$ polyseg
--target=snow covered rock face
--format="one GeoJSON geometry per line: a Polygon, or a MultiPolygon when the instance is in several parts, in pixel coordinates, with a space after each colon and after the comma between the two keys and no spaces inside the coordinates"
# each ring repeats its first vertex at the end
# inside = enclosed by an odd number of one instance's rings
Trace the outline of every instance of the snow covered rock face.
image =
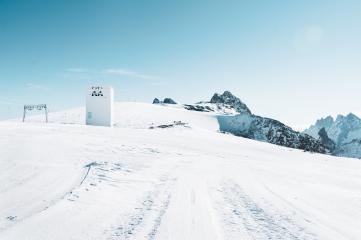
{"type": "Polygon", "coordinates": [[[188,110],[192,111],[203,112],[212,112],[216,114],[233,115],[239,114],[238,113],[232,106],[219,104],[214,104],[207,102],[199,102],[201,103],[193,104],[184,104],[183,107],[188,110]]]}
{"type": "Polygon", "coordinates": [[[209,102],[207,101],[200,102],[196,104],[184,104],[183,107],[188,110],[202,112],[213,112],[217,114],[235,115],[241,113],[252,113],[249,109],[246,104],[245,104],[238,98],[228,91],[226,91],[222,94],[215,93],[209,102]]]}
{"type": "Polygon", "coordinates": [[[346,116],[338,115],[336,119],[334,119],[330,116],[321,119],[316,121],[316,123],[309,128],[303,132],[317,138],[318,137],[318,133],[323,127],[327,134],[330,139],[336,144],[333,154],[341,156],[356,157],[361,158],[361,145],[360,141],[361,137],[361,119],[352,113],[351,113],[346,116]]]}
{"type": "Polygon", "coordinates": [[[246,104],[245,104],[238,98],[234,96],[231,92],[227,91],[226,91],[222,94],[215,93],[211,99],[210,102],[211,103],[219,105],[224,105],[229,106],[233,108],[239,113],[251,113],[250,109],[248,108],[246,104]]]}
{"type": "Polygon", "coordinates": [[[206,112],[212,112],[216,113],[220,131],[231,133],[235,135],[244,137],[260,141],[267,142],[278,145],[293,148],[300,149],[313,152],[324,153],[331,151],[320,141],[311,136],[297,132],[280,122],[276,120],[259,116],[253,115],[248,107],[240,99],[236,97],[229,91],[225,91],[222,95],[215,93],[209,102],[203,102],[193,105],[182,105],[185,109],[193,111],[206,112]]]}
{"type": "Polygon", "coordinates": [[[220,126],[220,130],[222,131],[231,133],[235,135],[278,145],[308,151],[321,153],[325,153],[328,151],[323,144],[318,140],[306,134],[303,134],[296,131],[276,120],[258,116],[247,113],[243,113],[235,116],[218,116],[218,121],[220,126]]]}
{"type": "Polygon", "coordinates": [[[334,155],[340,156],[347,157],[361,158],[361,139],[355,139],[350,142],[343,144],[339,145],[335,150],[334,155]]]}
{"type": "Polygon", "coordinates": [[[309,128],[303,132],[317,138],[318,136],[318,132],[324,127],[329,137],[338,145],[349,142],[357,138],[361,138],[361,119],[352,113],[351,113],[346,116],[340,115],[339,114],[335,120],[330,116],[329,116],[324,119],[317,120],[316,123],[309,128]]]}
{"type": "Polygon", "coordinates": [[[323,145],[327,147],[326,148],[330,150],[331,152],[335,150],[336,146],[336,145],[333,140],[329,138],[327,133],[324,127],[318,132],[319,138],[320,140],[323,145]]]}

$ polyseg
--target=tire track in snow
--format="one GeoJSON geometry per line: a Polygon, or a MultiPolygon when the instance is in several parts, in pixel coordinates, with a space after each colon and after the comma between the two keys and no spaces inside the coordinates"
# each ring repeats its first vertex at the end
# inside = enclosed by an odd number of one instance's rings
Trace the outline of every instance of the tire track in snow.
{"type": "Polygon", "coordinates": [[[305,228],[297,224],[294,218],[269,205],[268,208],[263,208],[248,195],[245,193],[239,185],[232,182],[228,182],[222,184],[220,189],[217,190],[222,194],[222,214],[224,222],[224,229],[228,237],[225,239],[237,239],[247,237],[250,239],[276,239],[299,240],[317,239],[314,234],[307,232],[305,228]]]}

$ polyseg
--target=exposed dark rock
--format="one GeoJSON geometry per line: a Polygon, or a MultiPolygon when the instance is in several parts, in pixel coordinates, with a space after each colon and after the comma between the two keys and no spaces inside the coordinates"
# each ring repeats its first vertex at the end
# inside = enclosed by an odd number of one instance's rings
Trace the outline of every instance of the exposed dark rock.
{"type": "Polygon", "coordinates": [[[334,152],[334,155],[348,157],[361,158],[361,139],[353,139],[352,141],[345,143],[342,144],[337,146],[334,152]]]}
{"type": "Polygon", "coordinates": [[[322,153],[326,153],[326,149],[320,141],[306,134],[303,134],[296,131],[282,123],[276,120],[246,113],[233,116],[218,116],[218,121],[220,125],[220,130],[222,131],[231,133],[235,135],[257,140],[267,142],[278,145],[313,152],[322,153]]]}
{"type": "Polygon", "coordinates": [[[164,124],[156,126],[152,126],[148,128],[150,129],[161,128],[165,129],[163,128],[170,128],[178,126],[188,127],[188,124],[181,121],[175,121],[171,124],[164,124]]]}
{"type": "Polygon", "coordinates": [[[217,113],[217,117],[220,127],[220,132],[227,132],[236,135],[260,141],[267,142],[278,145],[312,152],[323,153],[329,152],[328,148],[319,140],[309,135],[298,132],[276,120],[259,116],[253,115],[248,107],[240,99],[236,97],[229,91],[226,91],[222,94],[214,94],[209,103],[200,102],[199,104],[193,105],[184,105],[185,109],[203,112],[213,112],[217,113]],[[233,114],[237,111],[239,114],[235,115],[233,114]]]}
{"type": "Polygon", "coordinates": [[[250,109],[248,108],[246,104],[243,103],[240,99],[236,97],[229,91],[226,91],[222,94],[215,93],[212,98],[211,97],[210,103],[228,105],[234,108],[237,112],[242,113],[251,113],[250,109]]]}
{"type": "Polygon", "coordinates": [[[282,146],[299,149],[312,152],[325,153],[325,149],[321,142],[308,135],[299,133],[291,128],[280,122],[276,120],[253,115],[253,120],[251,124],[250,131],[250,136],[255,139],[265,136],[267,142],[282,146]]]}
{"type": "Polygon", "coordinates": [[[168,104],[177,104],[173,99],[169,98],[165,98],[163,102],[163,103],[168,104]]]}
{"type": "Polygon", "coordinates": [[[177,104],[174,100],[170,98],[166,98],[162,101],[161,102],[158,98],[154,98],[153,103],[154,104],[164,104],[162,103],[167,104],[177,104]]]}
{"type": "Polygon", "coordinates": [[[326,118],[315,121],[317,122],[309,128],[303,132],[306,133],[316,138],[318,137],[318,132],[322,129],[320,128],[325,128],[329,138],[333,140],[337,145],[341,145],[348,142],[354,138],[361,138],[361,119],[353,114],[351,113],[346,116],[338,115],[335,120],[330,116],[326,118]],[[350,135],[353,137],[350,139],[350,135]]]}
{"type": "Polygon", "coordinates": [[[220,130],[248,138],[271,143],[282,146],[299,149],[312,152],[325,153],[327,148],[318,140],[309,135],[300,133],[280,122],[276,120],[259,116],[253,115],[248,107],[240,99],[236,97],[229,91],[225,91],[222,95],[214,94],[210,102],[216,104],[222,104],[233,107],[239,114],[235,116],[219,116],[218,119],[220,126],[220,130]]]}
{"type": "Polygon", "coordinates": [[[193,111],[206,112],[213,112],[213,108],[212,110],[209,106],[193,105],[189,105],[185,104],[184,107],[185,109],[193,111]]]}
{"type": "Polygon", "coordinates": [[[154,98],[153,103],[154,104],[159,104],[160,102],[161,101],[157,98],[154,98]]]}
{"type": "Polygon", "coordinates": [[[316,123],[303,132],[315,137],[320,137],[321,139],[320,133],[324,136],[326,132],[328,138],[333,141],[334,145],[328,140],[324,140],[325,146],[331,150],[333,147],[332,153],[333,155],[350,157],[354,157],[361,158],[361,144],[359,143],[361,138],[361,119],[354,114],[350,113],[347,115],[338,115],[335,120],[330,116],[316,121],[316,123]]]}
{"type": "Polygon", "coordinates": [[[333,152],[335,150],[336,146],[335,142],[331,139],[329,138],[327,133],[324,127],[323,128],[322,127],[318,133],[319,137],[319,138],[321,142],[329,151],[329,152],[333,152]]]}

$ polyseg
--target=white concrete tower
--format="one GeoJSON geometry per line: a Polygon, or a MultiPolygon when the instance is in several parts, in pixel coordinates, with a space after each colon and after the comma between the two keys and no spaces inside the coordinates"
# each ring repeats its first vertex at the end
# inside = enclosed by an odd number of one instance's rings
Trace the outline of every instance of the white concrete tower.
{"type": "Polygon", "coordinates": [[[87,90],[86,103],[86,125],[106,126],[113,127],[114,96],[114,92],[112,86],[92,86],[87,90]]]}

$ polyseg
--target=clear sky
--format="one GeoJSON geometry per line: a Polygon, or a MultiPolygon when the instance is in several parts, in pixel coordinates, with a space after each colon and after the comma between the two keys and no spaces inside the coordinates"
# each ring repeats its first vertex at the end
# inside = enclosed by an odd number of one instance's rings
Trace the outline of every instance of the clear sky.
{"type": "Polygon", "coordinates": [[[111,85],[115,88],[116,99],[120,101],[142,101],[151,102],[154,97],[171,97],[181,103],[190,103],[202,100],[209,100],[213,93],[230,90],[249,106],[254,113],[275,118],[298,128],[311,123],[325,115],[350,112],[361,113],[361,0],[328,0],[320,1],[314,0],[292,1],[287,0],[223,1],[181,1],[94,0],[30,1],[0,0],[0,80],[2,88],[0,99],[0,119],[20,116],[22,103],[47,103],[52,111],[84,105],[85,88],[92,83],[111,85]]]}

